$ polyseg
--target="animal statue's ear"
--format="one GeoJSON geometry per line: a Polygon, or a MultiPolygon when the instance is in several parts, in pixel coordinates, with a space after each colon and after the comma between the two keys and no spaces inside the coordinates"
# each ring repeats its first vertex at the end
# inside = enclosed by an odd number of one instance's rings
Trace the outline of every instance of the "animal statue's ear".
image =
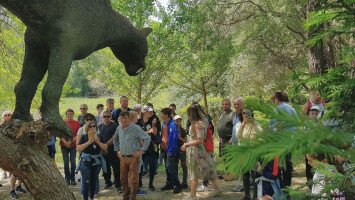
{"type": "Polygon", "coordinates": [[[142,28],[140,31],[142,32],[145,37],[146,37],[151,33],[153,29],[151,28],[142,28]]]}

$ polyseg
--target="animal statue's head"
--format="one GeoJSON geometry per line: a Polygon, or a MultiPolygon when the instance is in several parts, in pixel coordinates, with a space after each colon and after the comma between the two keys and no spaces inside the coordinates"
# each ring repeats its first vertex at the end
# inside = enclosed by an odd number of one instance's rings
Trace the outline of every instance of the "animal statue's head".
{"type": "Polygon", "coordinates": [[[139,30],[137,35],[136,36],[132,35],[132,39],[118,43],[113,44],[110,48],[117,59],[118,59],[124,64],[126,72],[131,76],[133,76],[137,75],[145,69],[145,57],[147,56],[148,50],[148,46],[146,37],[151,33],[152,29],[150,28],[145,28],[140,30],[139,30]]]}

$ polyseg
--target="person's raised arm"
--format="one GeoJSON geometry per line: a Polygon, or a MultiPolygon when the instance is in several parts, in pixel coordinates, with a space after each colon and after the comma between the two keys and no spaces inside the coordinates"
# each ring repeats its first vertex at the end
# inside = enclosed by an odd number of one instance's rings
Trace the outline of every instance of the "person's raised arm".
{"type": "Polygon", "coordinates": [[[76,146],[76,150],[80,152],[87,148],[88,146],[94,142],[94,140],[92,139],[87,140],[89,141],[85,141],[84,138],[81,138],[78,145],[76,146]]]}

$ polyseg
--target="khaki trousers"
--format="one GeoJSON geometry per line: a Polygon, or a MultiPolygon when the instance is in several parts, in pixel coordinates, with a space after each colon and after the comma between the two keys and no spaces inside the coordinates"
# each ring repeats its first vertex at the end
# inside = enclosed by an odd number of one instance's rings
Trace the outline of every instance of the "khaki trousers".
{"type": "Polygon", "coordinates": [[[139,162],[139,158],[131,157],[122,157],[120,164],[120,179],[122,187],[123,193],[123,200],[135,200],[137,195],[137,192],[139,188],[139,177],[138,170],[139,162]]]}

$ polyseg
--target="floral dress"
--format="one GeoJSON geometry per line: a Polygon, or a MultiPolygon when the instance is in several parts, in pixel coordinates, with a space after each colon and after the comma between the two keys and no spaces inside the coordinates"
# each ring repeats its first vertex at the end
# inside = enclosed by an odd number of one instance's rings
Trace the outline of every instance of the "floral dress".
{"type": "MultiPolygon", "coordinates": [[[[201,179],[205,180],[205,179],[209,180],[213,179],[217,177],[215,170],[214,161],[211,154],[206,151],[204,143],[197,146],[192,146],[189,148],[188,156],[190,180],[201,180],[201,179]]],[[[202,138],[204,141],[206,138],[207,125],[206,123],[202,121],[198,121],[198,122],[192,124],[190,128],[190,134],[191,140],[195,140],[198,138],[202,138]]]]}

